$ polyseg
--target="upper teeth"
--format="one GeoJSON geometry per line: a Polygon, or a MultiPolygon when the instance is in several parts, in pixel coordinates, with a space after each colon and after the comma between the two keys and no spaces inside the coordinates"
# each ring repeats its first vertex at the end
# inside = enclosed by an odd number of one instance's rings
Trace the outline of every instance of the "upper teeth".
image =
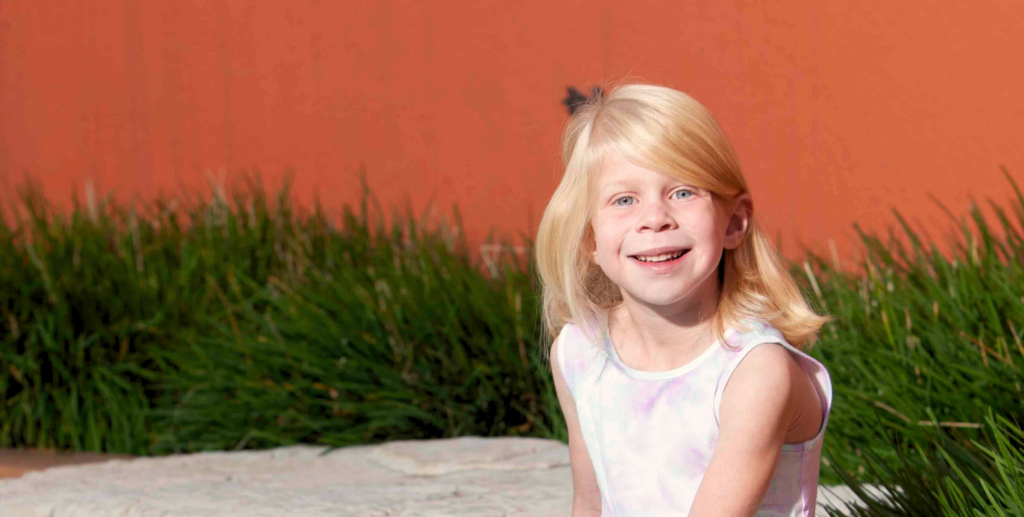
{"type": "Polygon", "coordinates": [[[685,252],[682,250],[674,253],[664,254],[653,256],[644,256],[638,255],[635,257],[639,260],[647,262],[656,262],[674,259],[682,255],[685,252]]]}

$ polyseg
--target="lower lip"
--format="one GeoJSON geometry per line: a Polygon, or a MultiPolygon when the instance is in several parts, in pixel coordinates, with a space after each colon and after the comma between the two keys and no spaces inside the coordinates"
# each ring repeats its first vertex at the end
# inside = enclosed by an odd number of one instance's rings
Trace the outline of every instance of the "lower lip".
{"type": "Polygon", "coordinates": [[[655,272],[662,272],[669,271],[681,264],[689,252],[685,252],[682,256],[672,260],[659,262],[644,262],[632,257],[629,258],[642,268],[655,272]]]}

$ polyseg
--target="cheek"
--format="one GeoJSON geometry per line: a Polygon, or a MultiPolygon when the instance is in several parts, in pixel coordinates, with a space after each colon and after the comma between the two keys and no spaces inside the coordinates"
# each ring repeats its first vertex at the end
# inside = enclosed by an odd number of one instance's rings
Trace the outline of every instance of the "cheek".
{"type": "Polygon", "coordinates": [[[615,247],[613,243],[608,239],[602,239],[599,237],[596,249],[599,256],[607,256],[614,253],[615,247]]]}
{"type": "Polygon", "coordinates": [[[723,238],[722,233],[725,229],[720,227],[719,221],[709,214],[707,214],[699,220],[698,226],[701,238],[706,241],[717,241],[723,238]]]}
{"type": "Polygon", "coordinates": [[[607,224],[599,224],[594,229],[595,246],[598,252],[601,253],[608,249],[613,245],[614,238],[613,237],[614,233],[607,224]]]}

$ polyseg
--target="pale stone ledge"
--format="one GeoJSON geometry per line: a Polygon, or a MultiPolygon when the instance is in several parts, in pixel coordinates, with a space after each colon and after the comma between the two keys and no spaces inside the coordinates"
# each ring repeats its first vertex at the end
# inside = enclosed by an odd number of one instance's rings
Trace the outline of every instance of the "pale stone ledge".
{"type": "MultiPolygon", "coordinates": [[[[258,516],[359,517],[382,516],[424,517],[445,516],[569,517],[571,510],[571,480],[568,447],[558,441],[533,438],[496,438],[462,437],[442,440],[405,441],[341,448],[321,457],[324,447],[297,446],[261,451],[214,452],[112,461],[86,465],[57,467],[27,474],[20,478],[0,480],[0,515],[7,517],[141,517],[258,516]]],[[[830,487],[848,501],[855,499],[845,487],[830,487]]],[[[833,498],[819,488],[819,503],[833,498]]]]}

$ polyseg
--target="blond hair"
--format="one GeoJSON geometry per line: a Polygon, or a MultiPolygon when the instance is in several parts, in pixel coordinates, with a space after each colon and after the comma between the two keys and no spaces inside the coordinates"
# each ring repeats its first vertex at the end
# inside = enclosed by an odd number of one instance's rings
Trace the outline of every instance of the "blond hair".
{"type": "MultiPolygon", "coordinates": [[[[717,202],[728,201],[748,191],[734,152],[719,124],[703,105],[682,92],[662,86],[635,83],[621,85],[603,94],[596,92],[594,97],[576,108],[565,128],[562,149],[564,174],[543,214],[534,248],[542,293],[542,320],[548,335],[541,339],[546,364],[552,342],[565,324],[575,323],[592,342],[607,346],[609,311],[622,303],[621,291],[590,258],[595,242],[591,223],[595,205],[591,202],[603,157],[611,150],[634,164],[669,175],[692,186],[710,191],[717,202]]],[[[725,252],[719,264],[720,296],[713,322],[714,332],[724,345],[724,331],[732,325],[742,330],[745,317],[761,318],[780,331],[788,343],[802,349],[815,343],[819,329],[833,318],[816,314],[805,300],[780,255],[752,214],[740,245],[725,252]]]]}

